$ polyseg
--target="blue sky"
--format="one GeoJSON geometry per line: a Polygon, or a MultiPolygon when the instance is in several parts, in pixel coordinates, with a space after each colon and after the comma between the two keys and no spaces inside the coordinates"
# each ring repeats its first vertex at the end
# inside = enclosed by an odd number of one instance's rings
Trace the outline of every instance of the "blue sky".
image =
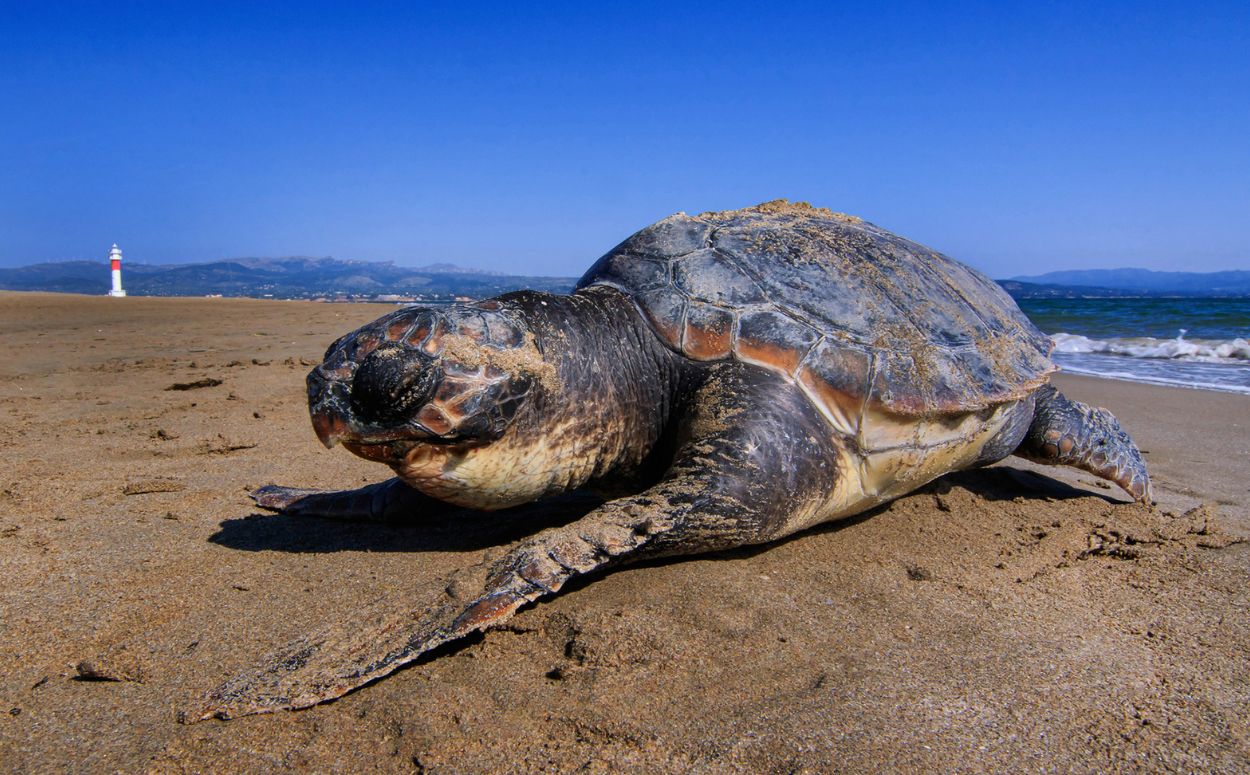
{"type": "Polygon", "coordinates": [[[1130,266],[1201,271],[1250,267],[1250,7],[1249,3],[931,4],[621,4],[607,11],[585,3],[429,7],[414,3],[31,3],[0,0],[0,266],[104,256],[117,241],[129,260],[158,263],[238,256],[323,255],[421,264],[444,261],[500,271],[573,275],[635,229],[673,212],[729,208],[785,196],[857,214],[1001,277],[1066,268],[1130,266]]]}

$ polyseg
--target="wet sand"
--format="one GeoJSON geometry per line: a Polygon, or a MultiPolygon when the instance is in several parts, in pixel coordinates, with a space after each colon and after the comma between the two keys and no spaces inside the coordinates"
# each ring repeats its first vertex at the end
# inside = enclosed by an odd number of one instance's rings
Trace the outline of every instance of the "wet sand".
{"type": "Polygon", "coordinates": [[[0,769],[15,771],[647,771],[748,772],[1057,770],[1062,771],[1243,771],[1250,766],[1250,544],[1235,541],[1250,534],[1250,397],[1063,376],[1055,381],[1070,396],[1112,408],[1148,454],[1160,507],[1151,513],[1081,473],[1010,460],[995,468],[951,475],[864,518],[816,529],[775,545],[619,570],[520,612],[510,623],[334,702],[301,712],[181,725],[175,711],[291,638],[328,620],[346,621],[373,599],[418,606],[407,592],[565,515],[536,511],[520,519],[464,515],[423,524],[362,526],[257,514],[246,493],[259,484],[347,488],[386,477],[386,469],[316,443],[305,415],[303,376],[333,338],[392,307],[219,299],[119,299],[0,293],[0,579],[0,769]],[[75,666],[84,661],[112,680],[82,680],[75,666]]]}

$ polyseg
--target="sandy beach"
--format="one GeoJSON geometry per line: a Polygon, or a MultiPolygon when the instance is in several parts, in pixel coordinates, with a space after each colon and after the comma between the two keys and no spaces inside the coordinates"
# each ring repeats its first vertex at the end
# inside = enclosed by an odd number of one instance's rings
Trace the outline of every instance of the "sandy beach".
{"type": "Polygon", "coordinates": [[[286,642],[328,620],[348,621],[366,604],[383,598],[399,608],[420,605],[408,592],[569,515],[538,509],[500,516],[467,513],[414,525],[356,525],[258,514],[247,493],[263,483],[346,489],[388,477],[387,468],[317,444],[306,417],[304,375],[334,338],[394,307],[228,299],[126,298],[0,293],[0,658],[0,770],[23,772],[122,772],[301,771],[547,772],[1246,771],[1250,759],[1250,533],[1250,396],[1058,375],[1054,382],[1071,397],[1111,408],[1147,454],[1159,507],[1148,511],[1086,474],[1009,459],[994,467],[949,476],[868,515],[813,530],[771,546],[622,569],[525,609],[508,623],[332,703],[303,711],[187,725],[176,723],[176,711],[286,642]]]}

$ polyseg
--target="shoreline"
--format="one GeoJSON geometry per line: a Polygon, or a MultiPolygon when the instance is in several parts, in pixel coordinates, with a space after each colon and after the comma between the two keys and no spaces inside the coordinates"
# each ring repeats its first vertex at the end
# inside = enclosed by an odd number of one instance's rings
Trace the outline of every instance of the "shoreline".
{"type": "Polygon", "coordinates": [[[1172,383],[1162,380],[1152,380],[1138,377],[1113,375],[1093,372],[1077,371],[1067,367],[1056,373],[1062,374],[1116,382],[1121,382],[1165,388],[1171,388],[1183,390],[1193,390],[1246,396],[1250,396],[1250,388],[1240,389],[1229,387],[1223,387],[1210,383],[1201,385],[1172,383]]]}

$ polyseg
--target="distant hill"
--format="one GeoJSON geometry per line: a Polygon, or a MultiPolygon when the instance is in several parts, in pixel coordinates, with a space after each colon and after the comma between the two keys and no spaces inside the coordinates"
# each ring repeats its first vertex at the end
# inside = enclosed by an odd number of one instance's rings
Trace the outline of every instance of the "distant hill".
{"type": "Polygon", "coordinates": [[[1017,280],[999,280],[998,282],[1014,299],[1079,298],[1116,298],[1135,297],[1148,294],[1138,291],[1125,290],[1113,288],[1045,283],[1024,282],[1017,280]]]}
{"type": "MultiPolygon", "coordinates": [[[[504,275],[442,264],[419,267],[398,266],[393,263],[302,257],[278,258],[241,258],[202,263],[171,265],[123,263],[123,285],[129,295],[192,296],[210,295],[288,298],[353,298],[404,297],[429,300],[466,296],[481,298],[525,288],[555,292],[568,292],[576,282],[575,278],[504,275]]],[[[0,289],[100,294],[108,292],[110,272],[105,262],[74,261],[39,264],[11,269],[0,269],[0,289]]]]}
{"type": "Polygon", "coordinates": [[[1134,268],[1057,271],[1035,276],[1018,276],[1002,283],[1017,282],[1034,285],[1062,287],[1080,286],[1085,288],[1108,289],[1135,295],[1232,296],[1250,296],[1250,271],[1238,270],[1208,273],[1178,272],[1165,272],[1134,268]]]}

